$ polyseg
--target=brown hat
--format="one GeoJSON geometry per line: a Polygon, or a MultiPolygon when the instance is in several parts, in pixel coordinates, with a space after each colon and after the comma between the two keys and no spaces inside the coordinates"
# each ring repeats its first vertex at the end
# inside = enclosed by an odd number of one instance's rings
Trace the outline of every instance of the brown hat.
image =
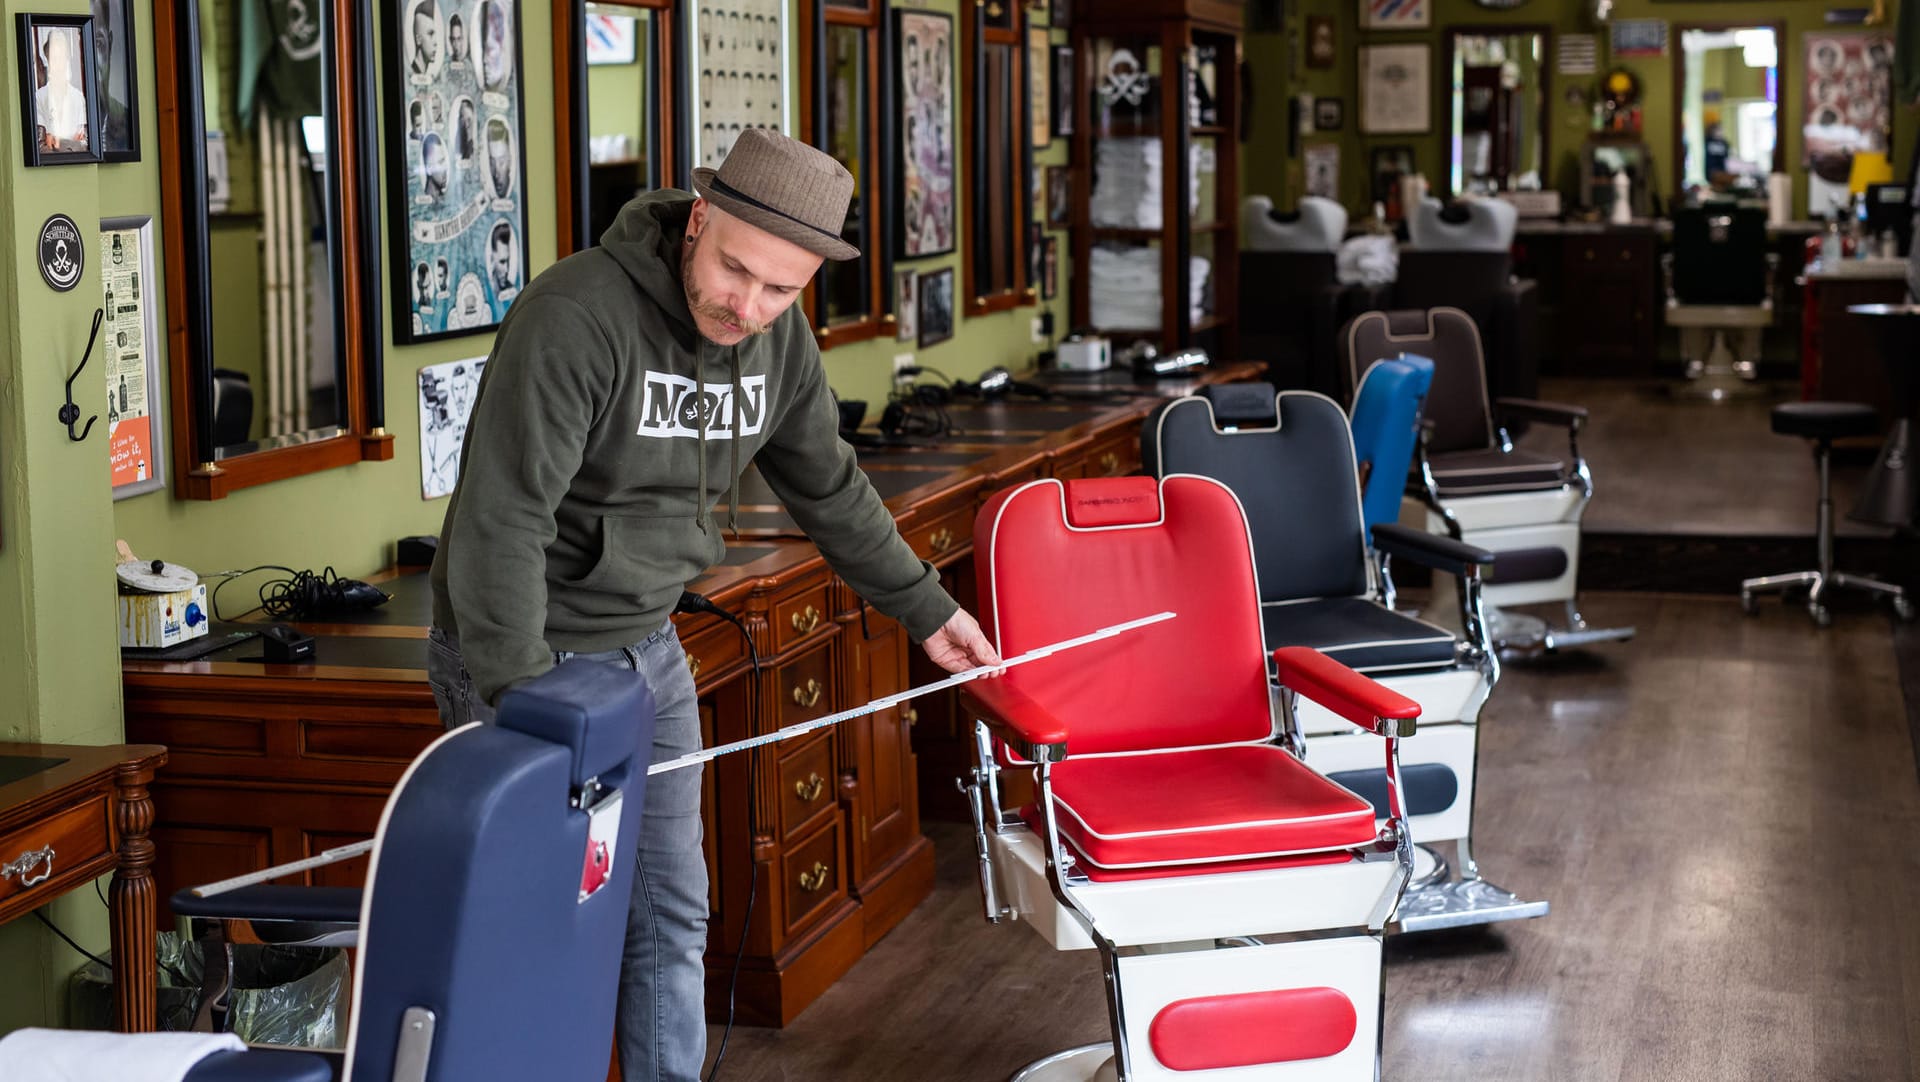
{"type": "Polygon", "coordinates": [[[699,195],[717,207],[757,227],[837,262],[857,258],[860,251],[840,238],[855,183],[847,169],[822,151],[769,129],[743,130],[718,170],[703,167],[693,170],[693,186],[699,195]]]}

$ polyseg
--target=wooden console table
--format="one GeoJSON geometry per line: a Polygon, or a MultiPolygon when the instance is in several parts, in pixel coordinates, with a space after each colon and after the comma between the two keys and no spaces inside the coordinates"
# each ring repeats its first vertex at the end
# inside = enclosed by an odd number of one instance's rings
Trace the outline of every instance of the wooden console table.
{"type": "Polygon", "coordinates": [[[115,1027],[122,1032],[149,1032],[156,1026],[156,998],[154,846],[148,835],[155,813],[147,786],[168,756],[165,748],[152,745],[79,746],[0,743],[0,924],[20,917],[111,869],[115,871],[110,890],[112,959],[115,979],[115,1027]]]}

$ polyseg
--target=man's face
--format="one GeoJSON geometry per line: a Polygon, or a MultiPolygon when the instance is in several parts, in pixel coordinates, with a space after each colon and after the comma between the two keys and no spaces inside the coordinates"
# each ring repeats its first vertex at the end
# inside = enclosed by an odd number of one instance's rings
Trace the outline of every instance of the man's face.
{"type": "Polygon", "coordinates": [[[105,67],[111,56],[112,44],[112,31],[109,7],[107,0],[91,0],[90,7],[93,20],[93,44],[96,55],[96,61],[103,79],[106,75],[105,67]]]}
{"type": "Polygon", "coordinates": [[[47,58],[47,85],[51,87],[60,87],[70,83],[69,60],[69,51],[65,31],[56,31],[49,36],[46,52],[47,58]]]}
{"type": "Polygon", "coordinates": [[[488,156],[496,192],[502,195],[506,193],[511,181],[511,160],[505,140],[493,139],[488,142],[488,156]]]}
{"type": "Polygon", "coordinates": [[[429,11],[424,5],[415,10],[413,19],[414,37],[416,48],[416,63],[422,69],[428,68],[437,57],[438,53],[437,28],[429,11]]]}
{"type": "Polygon", "coordinates": [[[466,54],[464,23],[456,21],[450,24],[449,31],[450,57],[454,59],[462,59],[466,54]]]}
{"type": "Polygon", "coordinates": [[[447,264],[443,262],[437,265],[435,276],[438,290],[443,291],[447,290],[449,275],[449,269],[447,264]]]}
{"type": "Polygon", "coordinates": [[[496,288],[506,288],[512,286],[512,248],[510,239],[503,235],[496,235],[492,241],[491,254],[491,264],[496,288]]]}
{"type": "Polygon", "coordinates": [[[796,301],[823,261],[822,257],[715,208],[702,199],[696,202],[690,218],[682,262],[682,277],[690,311],[702,336],[721,346],[736,344],[754,334],[763,333],[796,301]]]}

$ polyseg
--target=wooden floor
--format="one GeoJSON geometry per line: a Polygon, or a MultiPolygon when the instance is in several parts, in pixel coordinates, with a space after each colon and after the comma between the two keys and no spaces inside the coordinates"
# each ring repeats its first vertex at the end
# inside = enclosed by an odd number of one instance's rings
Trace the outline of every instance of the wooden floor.
{"type": "MultiPolygon", "coordinates": [[[[1597,622],[1638,624],[1636,640],[1531,666],[1511,666],[1485,713],[1476,853],[1492,881],[1554,905],[1546,919],[1497,927],[1388,941],[1384,1078],[1422,1082],[1920,1080],[1920,793],[1886,615],[1857,610],[1820,633],[1794,608],[1744,618],[1733,600],[1596,594],[1586,602],[1597,622]]],[[[801,1082],[997,1080],[1041,1054],[1106,1036],[1097,962],[1091,952],[1052,953],[1030,929],[982,922],[967,832],[934,823],[940,878],[936,894],[786,1030],[736,1028],[721,1078],[801,1082]]]]}
{"type": "MultiPolygon", "coordinates": [[[[1542,382],[1541,397],[1587,407],[1591,417],[1579,440],[1595,479],[1596,493],[1582,523],[1588,532],[1801,537],[1813,534],[1817,483],[1810,442],[1770,432],[1771,405],[1798,397],[1798,387],[1771,384],[1769,396],[1718,403],[1673,397],[1670,384],[1626,380],[1548,379],[1542,382]]],[[[1854,523],[1845,517],[1872,462],[1873,448],[1844,448],[1835,458],[1833,473],[1837,533],[1844,536],[1883,536],[1889,531],[1854,523]]],[[[1527,449],[1563,455],[1567,446],[1564,430],[1535,425],[1519,442],[1527,449]]]]}

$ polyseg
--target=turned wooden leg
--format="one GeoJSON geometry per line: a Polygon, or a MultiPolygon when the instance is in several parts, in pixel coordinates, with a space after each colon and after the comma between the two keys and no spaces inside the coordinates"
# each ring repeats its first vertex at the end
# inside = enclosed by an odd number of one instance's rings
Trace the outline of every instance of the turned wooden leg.
{"type": "Polygon", "coordinates": [[[155,850],[149,835],[154,819],[154,807],[148,787],[161,760],[122,763],[115,773],[116,795],[115,819],[119,836],[118,864],[109,889],[112,956],[115,973],[115,1027],[121,1032],[148,1032],[157,1026],[156,961],[156,890],[152,874],[155,850]]]}

